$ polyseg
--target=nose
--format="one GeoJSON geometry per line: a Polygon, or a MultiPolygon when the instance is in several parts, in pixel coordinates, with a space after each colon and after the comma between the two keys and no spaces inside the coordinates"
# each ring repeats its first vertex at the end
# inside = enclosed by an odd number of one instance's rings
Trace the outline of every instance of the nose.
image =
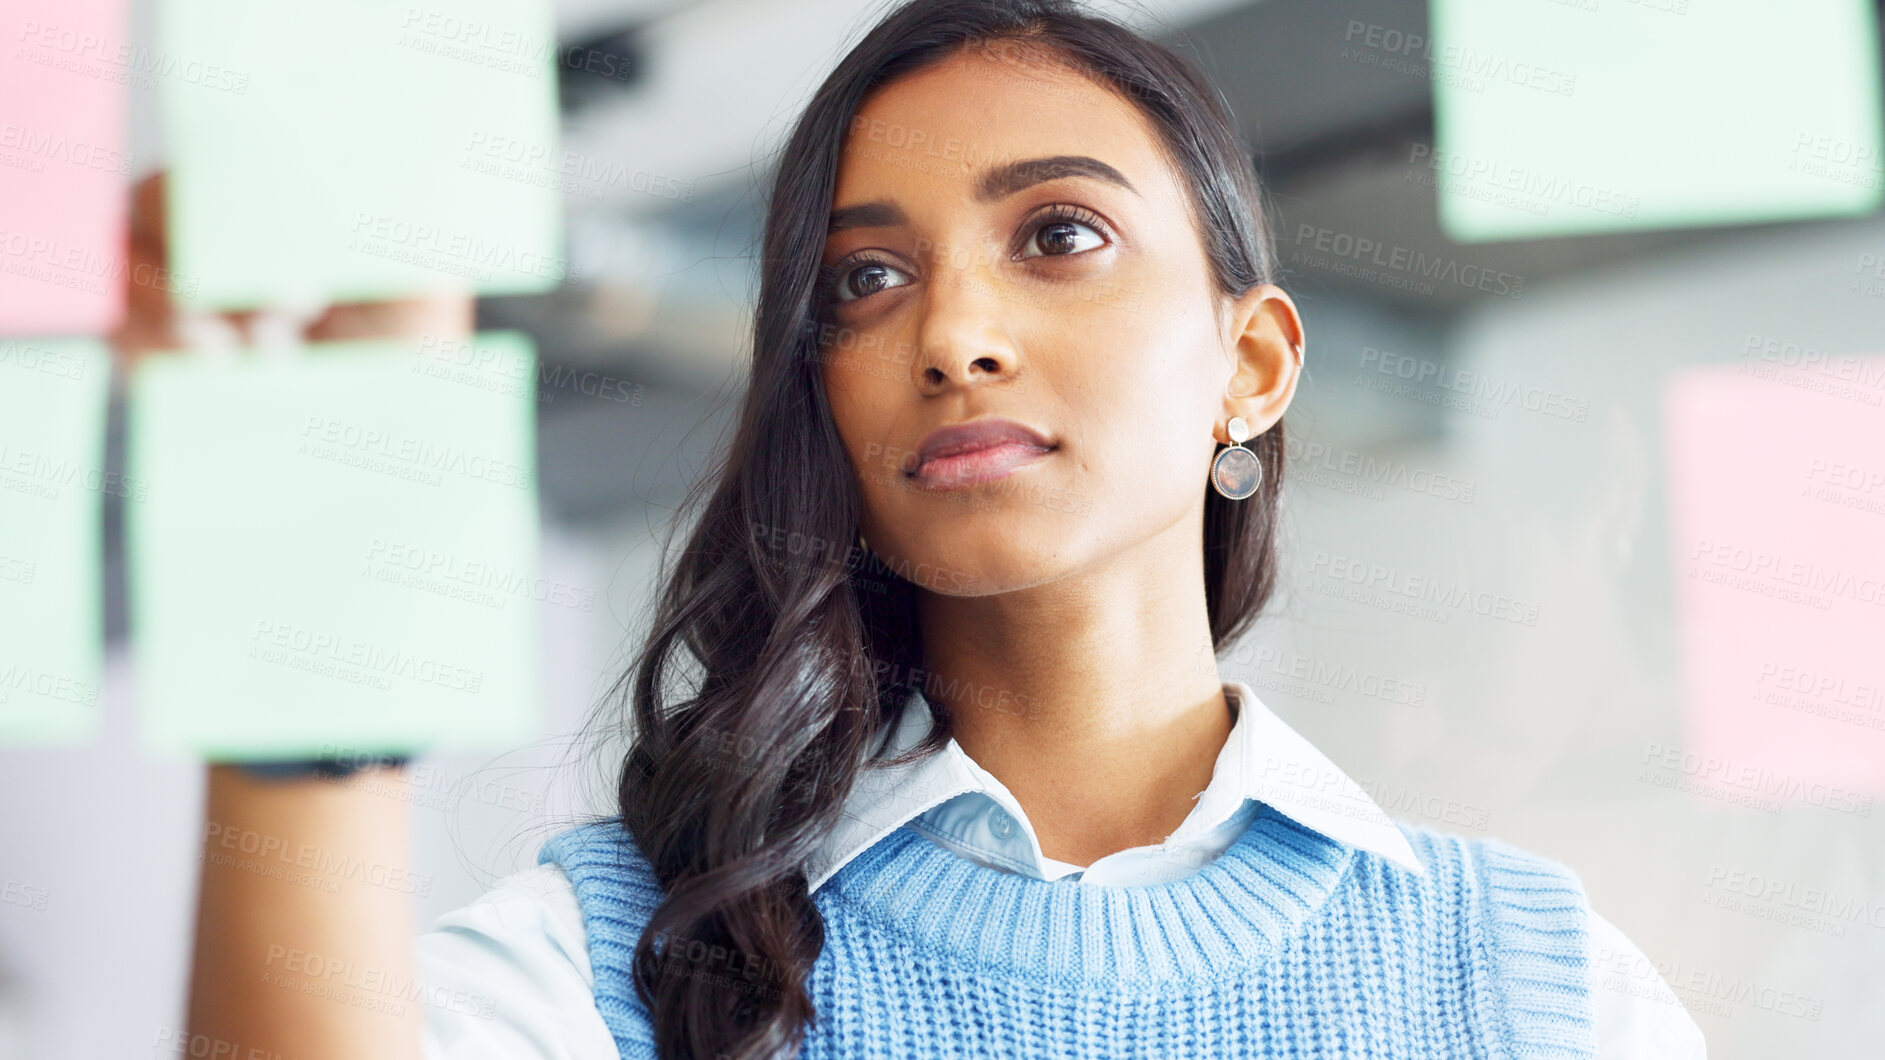
{"type": "Polygon", "coordinates": [[[1008,382],[1017,375],[1021,365],[1016,345],[1006,326],[1007,317],[996,280],[975,264],[965,265],[943,259],[933,265],[934,280],[927,286],[912,368],[918,388],[926,394],[937,393],[954,386],[989,385],[1008,382]]]}

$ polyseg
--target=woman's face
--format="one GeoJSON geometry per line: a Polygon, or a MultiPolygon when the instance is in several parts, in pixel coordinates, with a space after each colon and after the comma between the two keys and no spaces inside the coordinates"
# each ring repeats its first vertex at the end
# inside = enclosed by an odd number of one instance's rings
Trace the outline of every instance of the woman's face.
{"type": "Polygon", "coordinates": [[[1294,311],[1275,288],[1260,309],[1258,293],[1233,303],[1215,287],[1181,178],[1160,150],[1155,130],[1126,99],[1082,75],[1043,61],[1005,61],[973,48],[889,84],[864,101],[847,135],[838,171],[832,225],[821,260],[832,280],[819,296],[827,311],[821,366],[836,425],[859,479],[869,548],[918,585],[948,595],[996,594],[1059,579],[1159,537],[1200,550],[1203,496],[1221,422],[1241,413],[1256,434],[1279,418],[1294,386],[1293,363],[1248,334],[1295,327],[1294,311]],[[939,428],[996,418],[1013,421],[1039,436],[953,459],[942,456],[913,475],[926,439],[939,428]]]}

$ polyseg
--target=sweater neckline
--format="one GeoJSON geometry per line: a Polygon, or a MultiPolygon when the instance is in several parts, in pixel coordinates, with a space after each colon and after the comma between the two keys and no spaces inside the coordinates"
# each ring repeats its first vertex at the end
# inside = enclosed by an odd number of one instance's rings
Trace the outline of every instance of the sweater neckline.
{"type": "Polygon", "coordinates": [[[1075,880],[1046,881],[985,866],[955,854],[906,826],[899,828],[841,870],[819,894],[863,914],[881,928],[918,946],[1008,976],[1076,980],[1186,980],[1212,978],[1268,959],[1326,904],[1358,855],[1356,849],[1300,825],[1265,804],[1231,846],[1200,869],[1177,880],[1142,885],[1102,886],[1075,880]]]}

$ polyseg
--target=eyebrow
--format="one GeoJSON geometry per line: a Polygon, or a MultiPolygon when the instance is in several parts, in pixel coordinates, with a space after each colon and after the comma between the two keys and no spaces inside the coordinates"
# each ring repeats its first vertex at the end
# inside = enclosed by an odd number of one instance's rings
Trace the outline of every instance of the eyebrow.
{"type": "Polygon", "coordinates": [[[1064,155],[1045,158],[1022,160],[991,168],[977,182],[976,201],[989,202],[1011,195],[1037,183],[1074,176],[1082,176],[1111,183],[1138,194],[1131,182],[1115,168],[1097,159],[1087,156],[1064,155]]]}
{"type": "MultiPolygon", "coordinates": [[[[988,203],[1014,194],[1038,183],[1077,176],[1109,182],[1139,195],[1130,181],[1114,167],[1089,156],[1064,155],[1043,158],[1020,160],[993,167],[983,173],[977,182],[974,195],[978,202],[988,203]]],[[[874,201],[833,210],[828,228],[828,234],[852,228],[887,227],[905,223],[907,219],[901,209],[887,202],[874,201]]]]}

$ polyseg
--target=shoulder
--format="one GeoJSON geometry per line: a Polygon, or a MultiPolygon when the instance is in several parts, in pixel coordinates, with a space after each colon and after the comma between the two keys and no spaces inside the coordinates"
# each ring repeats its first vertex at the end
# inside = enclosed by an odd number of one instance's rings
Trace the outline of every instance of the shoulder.
{"type": "Polygon", "coordinates": [[[1477,944],[1495,971],[1492,981],[1508,1010],[1535,1024],[1536,1009],[1573,994],[1587,996],[1598,1058],[1625,1057],[1665,1060],[1702,1060],[1707,1050],[1699,1027],[1642,950],[1594,907],[1577,872],[1561,862],[1491,837],[1468,838],[1396,821],[1439,888],[1465,895],[1483,927],[1477,944]]]}
{"type": "Polygon", "coordinates": [[[449,1056],[456,1060],[516,1060],[549,1056],[550,1043],[558,1043],[555,1055],[568,1060],[603,1060],[616,1056],[616,1045],[594,1004],[589,950],[578,905],[569,878],[556,866],[541,864],[506,877],[470,903],[441,915],[415,942],[415,968],[427,1007],[422,1038],[426,1060],[449,1056]]]}
{"type": "Polygon", "coordinates": [[[541,863],[503,878],[472,902],[439,916],[433,925],[432,932],[478,932],[515,938],[541,938],[567,954],[587,977],[588,965],[581,916],[571,880],[559,865],[541,863]]]}
{"type": "Polygon", "coordinates": [[[1394,822],[1426,869],[1427,885],[1452,890],[1467,889],[1496,902],[1521,901],[1536,907],[1541,899],[1565,915],[1588,908],[1583,884],[1576,871],[1561,862],[1489,836],[1466,836],[1398,820],[1394,822]]]}
{"type": "Polygon", "coordinates": [[[655,1049],[650,1015],[634,983],[635,954],[646,925],[665,897],[653,868],[617,816],[577,825],[559,833],[544,843],[538,855],[539,866],[566,874],[579,914],[588,950],[594,1003],[623,1058],[654,1057],[655,1049]]]}
{"type": "Polygon", "coordinates": [[[1530,957],[1572,960],[1582,968],[1588,961],[1587,933],[1590,929],[1590,905],[1582,880],[1572,868],[1558,861],[1492,837],[1470,837],[1400,821],[1395,822],[1426,871],[1420,877],[1420,886],[1446,904],[1468,907],[1473,915],[1465,926],[1486,932],[1489,947],[1530,957]]]}
{"type": "Polygon", "coordinates": [[[606,896],[611,906],[623,903],[650,911],[660,902],[662,890],[652,866],[617,816],[583,823],[556,834],[542,845],[537,859],[540,866],[553,865],[567,875],[585,912],[606,896]]]}
{"type": "Polygon", "coordinates": [[[585,821],[557,832],[542,844],[538,857],[539,864],[554,862],[564,864],[612,863],[624,868],[646,868],[649,864],[619,816],[585,821]]]}
{"type": "Polygon", "coordinates": [[[1597,1037],[1592,981],[1592,913],[1584,885],[1575,871],[1558,861],[1492,837],[1470,837],[1396,821],[1424,868],[1418,888],[1430,898],[1428,908],[1446,911],[1438,920],[1447,928],[1486,1004],[1483,1010],[1520,1055],[1593,1056],[1597,1037]]]}
{"type": "Polygon", "coordinates": [[[425,1060],[517,1060],[555,1055],[560,1060],[613,1060],[655,1056],[651,1022],[632,986],[632,956],[643,926],[662,897],[651,867],[616,817],[569,827],[542,843],[535,866],[507,877],[473,901],[440,917],[418,943],[419,978],[440,997],[468,997],[469,1011],[460,1014],[433,1008],[423,1033],[425,1060]]]}

